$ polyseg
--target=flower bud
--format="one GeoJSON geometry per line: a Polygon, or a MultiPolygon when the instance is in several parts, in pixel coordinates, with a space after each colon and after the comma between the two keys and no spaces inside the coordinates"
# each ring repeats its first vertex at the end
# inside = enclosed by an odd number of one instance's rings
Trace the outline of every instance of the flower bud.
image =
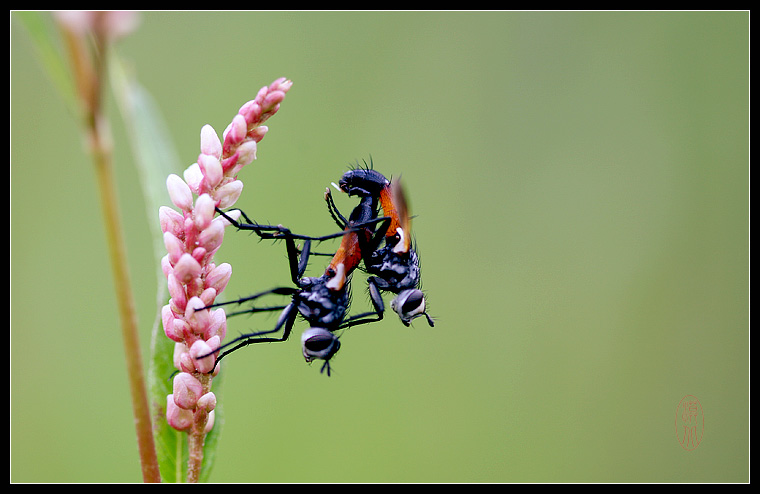
{"type": "Polygon", "coordinates": [[[204,308],[206,305],[200,297],[192,297],[188,301],[184,315],[185,320],[196,334],[203,334],[208,327],[210,320],[209,310],[204,308]]]}
{"type": "Polygon", "coordinates": [[[224,338],[226,334],[226,314],[222,308],[210,311],[210,323],[204,335],[204,337],[207,341],[214,336],[218,336],[220,340],[224,338]]]}
{"type": "Polygon", "coordinates": [[[167,395],[166,416],[168,424],[175,429],[181,431],[189,429],[193,422],[193,412],[190,410],[186,410],[178,407],[174,401],[173,394],[167,395]]]}
{"type": "Polygon", "coordinates": [[[191,189],[177,174],[170,174],[167,180],[167,189],[173,203],[179,208],[183,210],[190,211],[193,205],[193,198],[191,189]]]}
{"type": "Polygon", "coordinates": [[[182,313],[184,313],[187,302],[187,297],[183,286],[172,271],[167,278],[168,280],[168,289],[172,304],[182,313]]]}
{"type": "Polygon", "coordinates": [[[183,333],[176,330],[176,326],[175,321],[180,321],[175,318],[170,306],[171,305],[167,305],[163,306],[161,311],[162,321],[163,328],[167,337],[173,341],[178,342],[183,341],[183,333]]]}
{"type": "Polygon", "coordinates": [[[215,349],[202,340],[197,340],[190,348],[190,355],[193,357],[197,371],[205,374],[210,372],[214,369],[216,357],[211,352],[215,349]],[[205,355],[209,355],[207,357],[199,358],[205,355]]]}
{"type": "Polygon", "coordinates": [[[190,254],[184,253],[179,259],[174,266],[174,274],[180,283],[184,284],[188,284],[194,279],[200,276],[202,268],[198,261],[190,254]]]}
{"type": "Polygon", "coordinates": [[[213,411],[216,405],[216,398],[213,392],[208,392],[200,397],[197,401],[197,407],[206,411],[209,412],[213,411]]]}
{"type": "Polygon", "coordinates": [[[201,171],[200,167],[197,162],[192,164],[183,172],[183,176],[185,181],[191,190],[197,194],[200,189],[200,185],[204,178],[203,172],[201,171]]]}
{"type": "Polygon", "coordinates": [[[252,140],[247,140],[240,145],[237,150],[238,158],[238,165],[242,167],[251,163],[256,159],[257,146],[256,141],[252,140]]]}
{"type": "Polygon", "coordinates": [[[194,211],[194,219],[195,225],[198,229],[202,230],[206,228],[214,218],[215,210],[215,202],[208,193],[200,195],[196,201],[194,211]]]}
{"type": "Polygon", "coordinates": [[[174,265],[184,253],[184,244],[178,237],[167,231],[163,235],[164,244],[167,250],[169,257],[170,264],[174,265]]]}
{"type": "Polygon", "coordinates": [[[231,277],[232,271],[231,265],[228,263],[222,263],[210,271],[205,278],[205,287],[214,288],[220,294],[225,288],[231,277]]]}
{"type": "Polygon", "coordinates": [[[211,221],[207,228],[202,231],[199,236],[198,239],[199,244],[209,252],[214,252],[221,245],[224,235],[224,226],[222,222],[218,221],[211,221]]]}
{"type": "Polygon", "coordinates": [[[194,377],[190,374],[185,372],[180,372],[174,377],[173,384],[173,395],[175,404],[179,407],[185,409],[194,409],[203,391],[201,383],[194,377]]]}
{"type": "Polygon", "coordinates": [[[212,429],[214,425],[215,421],[215,411],[213,410],[209,412],[206,424],[204,428],[204,433],[209,433],[212,429]]]}
{"type": "Polygon", "coordinates": [[[218,207],[221,209],[225,209],[232,206],[238,200],[243,188],[243,183],[239,180],[236,180],[224,185],[216,190],[215,199],[219,202],[218,207]]]}
{"type": "Polygon", "coordinates": [[[211,125],[207,124],[201,128],[201,153],[207,155],[215,157],[217,160],[221,157],[222,149],[222,144],[216,132],[211,125]]]}
{"type": "Polygon", "coordinates": [[[184,219],[182,215],[170,207],[164,206],[159,207],[159,216],[161,231],[164,232],[169,232],[175,236],[179,236],[183,230],[182,228],[184,219]]]}

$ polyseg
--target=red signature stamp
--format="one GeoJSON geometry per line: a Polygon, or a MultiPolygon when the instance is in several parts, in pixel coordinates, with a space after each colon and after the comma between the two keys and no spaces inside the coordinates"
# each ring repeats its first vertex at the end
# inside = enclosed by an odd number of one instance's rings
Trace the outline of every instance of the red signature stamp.
{"type": "Polygon", "coordinates": [[[675,419],[676,437],[683,448],[688,451],[696,449],[702,441],[704,430],[704,415],[701,404],[695,396],[691,395],[685,395],[677,406],[675,419]]]}

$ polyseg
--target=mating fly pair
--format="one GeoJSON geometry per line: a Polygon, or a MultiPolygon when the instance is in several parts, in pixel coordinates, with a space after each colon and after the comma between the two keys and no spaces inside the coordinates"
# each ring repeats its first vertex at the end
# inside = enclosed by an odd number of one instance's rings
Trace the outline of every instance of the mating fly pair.
{"type": "Polygon", "coordinates": [[[282,310],[274,329],[242,335],[216,349],[213,353],[224,350],[218,357],[217,361],[240,348],[254,343],[284,341],[288,339],[296,319],[299,315],[311,325],[302,335],[302,350],[307,363],[317,358],[325,361],[320,371],[330,373],[330,360],[340,348],[340,342],[335,332],[353,326],[377,321],[383,318],[385,308],[380,291],[389,291],[397,294],[391,305],[406,326],[414,318],[424,315],[432,327],[434,322],[425,311],[425,297],[419,289],[419,258],[411,246],[408,213],[401,189],[373,170],[359,169],[347,172],[340,180],[340,189],[350,195],[357,195],[361,199],[347,220],[338,210],[328,189],[325,195],[329,212],[342,231],[334,234],[318,237],[295,234],[283,226],[262,225],[254,222],[241,211],[241,215],[245,222],[234,220],[221,210],[218,212],[238,229],[252,231],[261,238],[285,241],[293,286],[275,288],[236,300],[212,305],[211,307],[250,302],[268,294],[288,295],[292,300],[286,305],[252,308],[226,314],[230,315],[282,310]],[[374,310],[349,316],[351,274],[363,263],[365,271],[371,274],[368,278],[368,287],[374,310]],[[323,274],[316,277],[302,277],[311,257],[311,241],[319,242],[340,237],[341,243],[323,274]],[[295,244],[295,240],[303,240],[303,245],[300,251],[295,244]],[[385,216],[378,216],[381,207],[385,216]],[[281,330],[281,336],[272,336],[281,330]]]}

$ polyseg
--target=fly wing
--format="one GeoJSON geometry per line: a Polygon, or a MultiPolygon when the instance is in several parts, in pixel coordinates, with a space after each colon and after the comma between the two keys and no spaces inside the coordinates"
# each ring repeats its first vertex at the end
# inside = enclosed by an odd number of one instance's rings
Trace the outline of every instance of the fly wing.
{"type": "Polygon", "coordinates": [[[403,252],[409,252],[411,241],[411,217],[407,200],[399,177],[398,179],[393,181],[391,185],[392,189],[393,200],[399,218],[400,226],[403,230],[403,252]]]}

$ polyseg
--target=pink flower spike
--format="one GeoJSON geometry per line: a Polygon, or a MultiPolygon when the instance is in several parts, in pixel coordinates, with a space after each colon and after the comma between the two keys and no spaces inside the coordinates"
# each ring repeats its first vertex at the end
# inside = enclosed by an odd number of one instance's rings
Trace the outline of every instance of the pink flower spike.
{"type": "Polygon", "coordinates": [[[193,203],[192,191],[188,185],[180,177],[175,174],[171,174],[167,179],[167,189],[173,203],[179,208],[183,210],[188,211],[192,209],[193,203]]]}
{"type": "Polygon", "coordinates": [[[195,163],[190,164],[181,175],[172,174],[167,177],[166,186],[172,203],[179,211],[165,205],[159,209],[159,220],[167,253],[161,260],[161,269],[167,280],[170,299],[161,310],[161,320],[166,337],[175,342],[172,363],[181,372],[173,379],[173,392],[167,396],[166,419],[173,428],[188,432],[188,481],[197,481],[203,456],[204,435],[214,426],[216,397],[211,390],[213,378],[221,371],[217,361],[220,345],[227,332],[226,314],[224,308],[210,308],[218,296],[226,287],[231,277],[232,269],[228,263],[215,264],[214,257],[224,238],[225,228],[241,217],[241,210],[234,209],[226,212],[225,217],[216,214],[217,209],[228,209],[236,203],[243,189],[243,182],[236,177],[243,167],[256,160],[259,143],[269,130],[263,123],[277,112],[292,83],[283,77],[260,89],[254,99],[242,105],[220,137],[211,125],[204,125],[200,131],[200,153],[195,163]]]}
{"type": "Polygon", "coordinates": [[[222,151],[222,144],[216,132],[211,125],[205,124],[201,130],[201,153],[207,155],[211,156],[217,159],[220,159],[222,151]]]}

